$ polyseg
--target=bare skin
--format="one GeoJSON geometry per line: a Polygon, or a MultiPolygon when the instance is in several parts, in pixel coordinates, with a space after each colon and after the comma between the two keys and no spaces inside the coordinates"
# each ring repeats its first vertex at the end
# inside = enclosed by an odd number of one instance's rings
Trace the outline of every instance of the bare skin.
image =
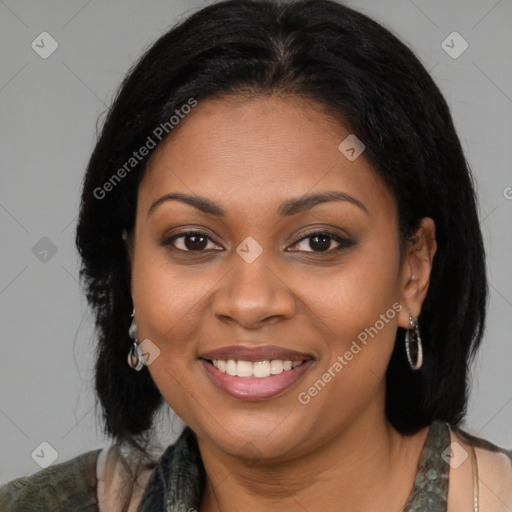
{"type": "Polygon", "coordinates": [[[132,289],[140,340],[150,339],[161,352],[148,369],[167,403],[196,434],[208,480],[200,512],[319,510],[328,511],[401,511],[411,490],[428,429],[403,437],[389,424],[384,413],[386,371],[398,326],[409,328],[409,314],[418,317],[427,292],[436,243],[434,222],[423,218],[414,243],[408,243],[401,259],[396,201],[363,155],[351,162],[337,149],[350,131],[327,117],[316,104],[294,97],[239,97],[202,100],[153,154],[139,189],[134,237],[131,241],[132,289]],[[200,356],[206,352],[229,345],[256,347],[267,344],[309,354],[314,361],[292,386],[274,397],[258,400],[233,398],[213,383],[200,356]],[[348,350],[361,333],[375,324],[380,327],[355,356],[306,403],[298,401],[348,350]],[[327,191],[342,192],[354,200],[324,202],[289,216],[281,216],[278,209],[284,201],[327,191]],[[171,192],[207,198],[226,211],[223,218],[178,200],[156,201],[171,192]],[[260,245],[262,253],[249,264],[235,250],[249,236],[260,245]],[[191,229],[205,234],[206,239],[183,236],[165,245],[161,242],[191,229]],[[315,234],[326,232],[340,238],[314,239],[315,234]]]}

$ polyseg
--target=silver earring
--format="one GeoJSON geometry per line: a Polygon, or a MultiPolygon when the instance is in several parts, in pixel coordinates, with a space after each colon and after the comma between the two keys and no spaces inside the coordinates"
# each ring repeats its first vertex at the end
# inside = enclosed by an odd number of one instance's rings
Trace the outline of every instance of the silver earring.
{"type": "Polygon", "coordinates": [[[409,315],[410,323],[410,329],[406,330],[405,341],[405,345],[407,357],[411,370],[417,370],[421,368],[423,360],[423,356],[422,345],[419,331],[418,322],[409,315]]]}
{"type": "Polygon", "coordinates": [[[132,314],[133,319],[129,328],[129,336],[133,341],[132,347],[130,348],[127,359],[128,364],[133,370],[140,371],[144,367],[143,360],[143,354],[141,353],[137,330],[136,321],[134,316],[135,314],[135,309],[134,307],[132,314]]]}

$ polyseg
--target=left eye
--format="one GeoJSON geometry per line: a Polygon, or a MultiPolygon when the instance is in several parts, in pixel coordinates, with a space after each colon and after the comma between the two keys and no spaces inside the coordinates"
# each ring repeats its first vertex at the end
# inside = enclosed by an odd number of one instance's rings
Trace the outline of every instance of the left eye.
{"type": "Polygon", "coordinates": [[[350,247],[354,243],[333,233],[325,232],[315,232],[309,234],[294,244],[294,246],[308,243],[305,241],[309,239],[309,247],[313,250],[309,251],[303,248],[298,249],[307,252],[320,252],[335,251],[350,247]],[[330,247],[332,241],[336,242],[338,246],[331,250],[330,247]]]}

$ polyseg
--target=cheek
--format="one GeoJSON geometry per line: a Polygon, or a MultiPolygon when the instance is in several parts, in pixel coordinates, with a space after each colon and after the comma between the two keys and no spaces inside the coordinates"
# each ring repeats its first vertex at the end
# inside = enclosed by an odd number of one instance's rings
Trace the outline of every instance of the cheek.
{"type": "Polygon", "coordinates": [[[155,342],[163,352],[172,351],[184,351],[191,350],[190,344],[185,343],[198,327],[201,317],[200,310],[203,305],[204,298],[210,285],[199,272],[191,267],[172,265],[164,247],[157,247],[154,242],[141,239],[134,254],[133,271],[133,293],[136,304],[138,329],[140,339],[148,338],[155,342]]]}
{"type": "Polygon", "coordinates": [[[210,285],[201,273],[192,271],[192,267],[172,265],[166,254],[165,248],[155,248],[154,242],[145,243],[141,240],[134,255],[133,270],[133,293],[136,304],[139,340],[150,339],[161,352],[148,369],[158,389],[177,415],[193,424],[198,423],[194,418],[195,408],[189,405],[200,401],[200,396],[196,396],[197,383],[196,378],[196,348],[190,340],[195,339],[203,317],[200,310],[210,285]]]}
{"type": "MultiPolygon", "coordinates": [[[[324,353],[317,372],[307,380],[301,390],[315,398],[316,405],[320,408],[328,402],[344,397],[343,415],[368,402],[380,385],[393,349],[397,326],[398,312],[403,308],[399,302],[399,246],[385,240],[371,240],[364,244],[342,265],[322,280],[314,279],[309,275],[303,282],[304,297],[321,333],[319,337],[324,343],[324,353]]],[[[308,396],[303,396],[303,400],[308,400],[308,396]]]]}
{"type": "Polygon", "coordinates": [[[300,295],[314,313],[328,326],[332,328],[332,333],[345,340],[349,337],[354,337],[365,328],[373,325],[399,299],[399,255],[398,246],[378,240],[363,241],[339,266],[325,269],[325,273],[307,272],[301,276],[300,295]]]}

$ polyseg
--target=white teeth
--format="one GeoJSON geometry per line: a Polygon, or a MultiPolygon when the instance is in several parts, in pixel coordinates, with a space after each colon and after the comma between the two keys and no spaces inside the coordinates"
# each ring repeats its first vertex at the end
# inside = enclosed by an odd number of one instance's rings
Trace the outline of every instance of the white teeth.
{"type": "Polygon", "coordinates": [[[226,370],[225,370],[227,374],[232,376],[236,376],[237,372],[237,363],[233,360],[228,360],[226,364],[226,370]]]}
{"type": "Polygon", "coordinates": [[[273,360],[270,362],[271,374],[273,374],[273,375],[282,373],[283,369],[283,361],[279,360],[273,360]]]}
{"type": "Polygon", "coordinates": [[[270,376],[271,373],[269,361],[264,361],[254,362],[252,372],[255,377],[262,378],[270,376]]]}
{"type": "Polygon", "coordinates": [[[304,361],[300,360],[296,361],[286,360],[266,360],[254,362],[248,361],[223,360],[219,359],[220,360],[212,360],[213,366],[223,373],[226,373],[231,376],[236,376],[246,378],[250,377],[263,378],[282,373],[284,371],[288,371],[301,365],[304,361]]]}
{"type": "Polygon", "coordinates": [[[252,376],[253,365],[252,362],[246,361],[238,361],[237,366],[237,376],[242,377],[248,377],[252,376]]]}

